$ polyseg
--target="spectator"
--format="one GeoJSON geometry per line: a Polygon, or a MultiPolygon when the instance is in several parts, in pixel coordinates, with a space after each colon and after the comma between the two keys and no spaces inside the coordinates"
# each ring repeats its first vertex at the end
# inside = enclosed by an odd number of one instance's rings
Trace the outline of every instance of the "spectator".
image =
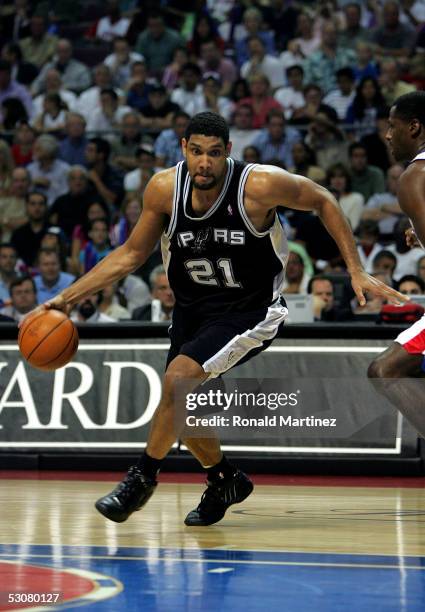
{"type": "Polygon", "coordinates": [[[183,45],[184,41],[176,31],[165,27],[163,16],[158,13],[151,13],[148,18],[146,30],[141,33],[136,41],[135,51],[143,55],[147,63],[148,69],[151,73],[161,73],[172,61],[173,55],[176,48],[183,45]]]}
{"type": "Polygon", "coordinates": [[[363,196],[359,193],[353,192],[351,186],[351,177],[349,172],[345,165],[341,163],[337,163],[330,167],[327,172],[327,188],[336,196],[343,211],[346,217],[349,221],[353,232],[355,232],[359,224],[365,202],[363,196]]]}
{"type": "Polygon", "coordinates": [[[67,273],[61,270],[59,254],[56,250],[47,248],[41,248],[38,254],[37,261],[37,265],[39,272],[34,278],[37,294],[37,299],[38,303],[44,303],[54,297],[74,282],[75,278],[72,274],[67,273]]]}
{"type": "Polygon", "coordinates": [[[265,125],[268,112],[272,109],[277,109],[282,110],[280,104],[269,94],[270,84],[268,79],[265,75],[257,74],[249,77],[250,96],[239,101],[239,105],[245,104],[250,106],[253,111],[253,128],[260,129],[264,127],[265,125]]]}
{"type": "Polygon", "coordinates": [[[131,315],[128,309],[123,306],[119,301],[120,294],[117,291],[118,283],[114,283],[105,287],[100,294],[101,298],[98,308],[100,313],[105,315],[117,321],[120,320],[127,320],[131,319],[131,315]]]}
{"type": "Polygon", "coordinates": [[[64,88],[78,94],[90,87],[91,83],[91,77],[89,69],[82,63],[72,57],[73,53],[72,43],[68,40],[63,38],[58,41],[57,45],[56,54],[52,61],[45,64],[37,77],[31,86],[31,90],[34,96],[45,90],[45,81],[47,73],[52,69],[58,71],[61,76],[61,80],[64,88]]]}
{"type": "Polygon", "coordinates": [[[353,102],[355,95],[354,85],[355,81],[353,69],[349,68],[342,68],[336,72],[336,76],[338,87],[337,89],[332,91],[323,98],[323,103],[333,108],[336,112],[340,121],[344,121],[346,117],[348,108],[353,102]]]}
{"type": "Polygon", "coordinates": [[[381,273],[385,273],[390,280],[390,284],[393,285],[393,277],[394,273],[397,263],[397,258],[392,252],[385,249],[380,249],[377,253],[373,259],[371,269],[372,274],[381,273]]]}
{"type": "Polygon", "coordinates": [[[403,166],[399,164],[395,164],[387,170],[386,191],[382,193],[376,193],[367,201],[366,206],[362,214],[362,219],[372,219],[378,222],[381,235],[388,239],[393,239],[393,229],[395,224],[403,214],[398,203],[397,192],[397,186],[400,176],[404,170],[403,166]]]}
{"type": "Polygon", "coordinates": [[[67,174],[68,186],[67,192],[56,199],[49,211],[49,219],[52,224],[59,227],[69,239],[71,238],[74,228],[84,222],[89,205],[93,202],[97,201],[99,196],[90,184],[88,178],[88,171],[81,165],[71,166],[67,174]]]}
{"type": "Polygon", "coordinates": [[[151,297],[148,285],[139,277],[133,274],[130,274],[118,282],[118,293],[122,296],[122,300],[126,305],[126,307],[131,314],[135,309],[151,302],[151,297]]]}
{"type": "MultiPolygon", "coordinates": [[[[190,53],[194,58],[198,58],[201,54],[202,45],[212,42],[219,50],[224,50],[224,42],[218,33],[214,20],[210,17],[208,13],[200,13],[198,16],[194,25],[192,38],[188,43],[188,49],[190,53]]],[[[207,70],[215,70],[217,69],[212,67],[207,70]]]]}
{"type": "Polygon", "coordinates": [[[9,317],[18,323],[32,310],[37,306],[36,291],[35,285],[33,279],[28,276],[18,278],[11,282],[10,289],[11,305],[4,307],[0,310],[0,315],[9,317]]]}
{"type": "Polygon", "coordinates": [[[252,164],[261,163],[261,157],[260,152],[258,148],[252,145],[251,145],[244,147],[242,154],[242,158],[245,163],[252,164]]]}
{"type": "Polygon", "coordinates": [[[94,188],[107,205],[111,207],[113,206],[117,207],[120,205],[123,195],[123,176],[119,171],[109,164],[110,150],[110,145],[107,140],[100,138],[91,138],[88,142],[86,149],[86,164],[89,170],[88,176],[94,188]]]}
{"type": "Polygon", "coordinates": [[[30,187],[31,182],[29,173],[27,169],[18,167],[12,171],[12,175],[10,188],[6,195],[0,196],[0,237],[2,242],[9,241],[13,231],[24,224],[27,220],[25,212],[26,208],[25,204],[27,195],[30,187]]]}
{"type": "Polygon", "coordinates": [[[291,125],[301,125],[304,127],[316,118],[318,113],[324,113],[329,117],[333,117],[334,124],[337,125],[337,115],[334,109],[323,103],[323,91],[316,85],[307,85],[303,90],[305,103],[302,107],[295,108],[292,114],[291,121],[291,125]]]}
{"type": "Polygon", "coordinates": [[[331,278],[321,275],[317,275],[310,279],[307,289],[308,293],[313,295],[313,303],[314,317],[316,321],[334,322],[352,320],[353,314],[350,308],[337,308],[335,303],[334,288],[331,278]]]}
{"type": "Polygon", "coordinates": [[[136,225],[141,213],[142,207],[140,199],[133,196],[128,198],[124,203],[119,221],[112,228],[110,235],[112,246],[115,247],[122,245],[127,239],[136,225]]]}
{"type": "Polygon", "coordinates": [[[33,148],[35,140],[35,131],[28,123],[24,122],[17,127],[14,138],[14,143],[11,148],[12,154],[14,161],[17,166],[27,166],[32,160],[33,152],[33,148]]]}
{"type": "Polygon", "coordinates": [[[140,115],[134,111],[128,111],[122,118],[119,137],[113,140],[111,148],[111,152],[112,164],[124,171],[134,170],[137,166],[136,152],[140,145],[142,136],[141,131],[141,126],[140,115]]]}
{"type": "Polygon", "coordinates": [[[220,75],[217,73],[204,73],[203,82],[203,91],[200,98],[201,103],[196,112],[210,111],[220,114],[227,121],[229,121],[233,110],[233,103],[226,97],[220,95],[221,85],[220,75]]]}
{"type": "Polygon", "coordinates": [[[85,134],[86,124],[85,118],[78,113],[74,112],[66,112],[65,127],[65,138],[62,139],[59,145],[59,159],[67,163],[71,166],[85,164],[85,151],[87,144],[87,139],[85,134]]]}
{"type": "Polygon", "coordinates": [[[10,148],[8,144],[4,139],[0,139],[0,196],[4,196],[8,194],[12,181],[12,174],[14,167],[14,163],[10,148]]]}
{"type": "Polygon", "coordinates": [[[20,84],[28,87],[38,75],[38,69],[34,64],[23,60],[22,52],[18,43],[14,42],[8,42],[3,46],[1,56],[5,60],[9,62],[11,66],[11,78],[20,84]]]}
{"type": "Polygon", "coordinates": [[[81,252],[79,257],[80,267],[80,275],[84,274],[90,270],[112,251],[108,237],[109,231],[108,223],[102,219],[98,219],[91,222],[88,234],[90,239],[83,250],[81,252]]]}
{"type": "Polygon", "coordinates": [[[253,111],[250,105],[241,104],[235,109],[234,116],[233,127],[230,128],[229,137],[232,144],[231,154],[234,159],[240,160],[242,159],[243,149],[249,145],[261,132],[252,128],[253,118],[253,111]]]}
{"type": "Polygon", "coordinates": [[[75,94],[69,90],[65,89],[63,86],[60,73],[55,69],[51,68],[46,72],[45,79],[45,91],[33,100],[33,112],[34,116],[38,116],[43,110],[43,104],[45,96],[50,93],[58,94],[66,106],[70,110],[75,110],[77,103],[77,98],[75,94]]]}
{"type": "Polygon", "coordinates": [[[102,298],[101,294],[93,294],[84,298],[77,303],[70,316],[71,320],[78,323],[88,323],[92,324],[105,323],[115,323],[117,320],[99,311],[99,305],[102,298]]]}
{"type": "Polygon", "coordinates": [[[288,168],[289,171],[306,177],[320,184],[324,184],[326,177],[325,171],[316,164],[316,159],[314,151],[303,141],[293,143],[292,148],[293,166],[288,168]]]}
{"type": "Polygon", "coordinates": [[[384,175],[381,169],[375,166],[368,164],[367,151],[364,145],[360,143],[352,143],[349,148],[350,167],[352,178],[352,187],[354,191],[361,193],[366,201],[376,193],[382,193],[385,189],[385,180],[384,175]]]}
{"type": "Polygon", "coordinates": [[[11,97],[4,100],[1,104],[1,113],[2,121],[0,124],[0,131],[9,132],[14,132],[20,124],[28,121],[28,114],[20,99],[11,97]]]}
{"type": "Polygon", "coordinates": [[[353,126],[356,139],[360,139],[363,137],[376,132],[376,120],[379,112],[385,108],[385,100],[383,96],[378,82],[373,77],[366,77],[359,82],[354,99],[347,111],[346,121],[353,126]]]}
{"type": "Polygon", "coordinates": [[[297,129],[286,127],[286,121],[282,110],[271,109],[267,115],[266,126],[252,143],[260,151],[261,161],[264,163],[272,159],[280,159],[286,167],[293,166],[292,149],[293,144],[300,141],[301,137],[297,129]]]}
{"type": "Polygon", "coordinates": [[[305,81],[310,84],[317,84],[326,94],[337,86],[336,77],[336,73],[340,68],[347,67],[354,67],[356,60],[356,56],[354,50],[338,46],[337,31],[335,25],[330,21],[323,25],[322,30],[322,43],[320,49],[312,54],[306,59],[304,64],[305,76],[305,81]]]}
{"type": "Polygon", "coordinates": [[[108,140],[112,141],[114,137],[114,133],[118,130],[121,122],[125,114],[132,110],[127,106],[120,106],[118,96],[112,87],[101,91],[100,96],[100,108],[94,111],[92,115],[88,120],[87,129],[90,132],[97,132],[99,136],[103,137],[108,140]]]}
{"type": "Polygon", "coordinates": [[[35,14],[31,17],[30,24],[30,36],[21,40],[20,45],[24,60],[37,66],[39,69],[53,57],[57,48],[57,37],[47,33],[46,20],[42,15],[35,14]]]}
{"type": "Polygon", "coordinates": [[[279,59],[267,53],[264,44],[259,36],[249,36],[247,43],[248,47],[249,59],[242,64],[241,71],[241,76],[246,79],[255,74],[263,74],[269,79],[270,85],[273,91],[285,84],[283,64],[279,59]]]}
{"type": "Polygon", "coordinates": [[[139,61],[132,63],[131,70],[131,74],[130,78],[126,84],[127,94],[127,104],[132,108],[138,111],[143,112],[145,108],[149,106],[149,97],[148,95],[152,88],[152,83],[147,83],[147,72],[146,63],[139,61]]]}
{"type": "Polygon", "coordinates": [[[10,244],[6,242],[0,243],[0,305],[2,306],[10,300],[10,292],[9,290],[11,283],[18,277],[15,270],[17,262],[17,253],[14,247],[10,244]]]}
{"type": "Polygon", "coordinates": [[[205,42],[201,44],[201,58],[199,64],[203,73],[210,72],[214,72],[219,73],[222,85],[220,94],[225,96],[229,95],[233,84],[237,78],[237,70],[233,62],[228,58],[224,58],[222,50],[216,42],[212,40],[205,42]]]}
{"type": "Polygon", "coordinates": [[[425,283],[425,256],[423,256],[418,260],[417,264],[417,268],[416,273],[425,283]]]}
{"type": "Polygon", "coordinates": [[[378,56],[405,57],[409,54],[414,32],[413,29],[400,23],[400,14],[398,2],[390,0],[384,3],[382,15],[383,15],[383,25],[377,28],[373,34],[371,40],[376,46],[375,52],[378,56]]]}
{"type": "Polygon", "coordinates": [[[44,96],[43,103],[43,110],[41,114],[36,117],[33,122],[33,127],[39,132],[48,133],[54,136],[61,137],[65,131],[66,113],[67,108],[58,93],[49,93],[44,96]]]}
{"type": "Polygon", "coordinates": [[[46,232],[48,227],[47,220],[47,197],[42,193],[33,191],[28,194],[26,204],[26,215],[28,219],[27,223],[14,230],[11,237],[11,242],[20,257],[28,267],[33,266],[43,237],[46,232]]]}
{"type": "Polygon", "coordinates": [[[330,109],[331,113],[319,112],[311,122],[309,127],[307,136],[305,139],[306,144],[315,151],[319,167],[327,171],[330,166],[338,162],[347,163],[348,159],[347,149],[348,145],[343,132],[337,126],[336,110],[330,109]]]}
{"type": "Polygon", "coordinates": [[[285,273],[285,280],[283,288],[283,292],[286,294],[303,294],[307,293],[307,288],[310,277],[306,272],[305,269],[304,261],[300,254],[290,250],[288,257],[285,273]]]}
{"type": "Polygon", "coordinates": [[[379,75],[379,67],[374,58],[374,48],[371,42],[362,41],[357,43],[356,50],[356,58],[357,56],[356,64],[353,68],[356,82],[358,82],[364,78],[371,77],[377,79],[379,75]]]}
{"type": "MultiPolygon", "coordinates": [[[[98,108],[100,105],[100,93],[101,91],[112,87],[112,75],[110,69],[104,64],[100,64],[94,68],[94,85],[80,94],[79,98],[75,104],[75,108],[71,105],[67,105],[84,116],[87,121],[98,108]]],[[[115,92],[118,96],[121,94],[120,90],[116,89],[115,92]]]]}
{"type": "Polygon", "coordinates": [[[360,260],[367,273],[371,273],[373,269],[373,263],[376,255],[383,250],[383,246],[379,242],[379,238],[380,236],[378,224],[372,220],[361,220],[357,229],[357,249],[360,260]]]}
{"type": "Polygon", "coordinates": [[[394,274],[394,278],[397,282],[403,276],[407,274],[415,274],[417,267],[417,263],[423,255],[423,249],[418,247],[410,248],[406,243],[405,231],[411,227],[409,219],[406,217],[401,217],[396,223],[394,227],[394,244],[389,245],[387,249],[397,257],[397,265],[394,274]]]}
{"type": "Polygon", "coordinates": [[[242,78],[238,78],[233,84],[229,96],[233,102],[237,103],[246,98],[250,96],[250,89],[248,84],[246,80],[242,78]]]}
{"type": "Polygon", "coordinates": [[[249,58],[248,41],[250,37],[255,36],[261,39],[267,53],[271,55],[275,55],[275,46],[273,33],[271,31],[262,29],[263,23],[262,13],[255,7],[251,7],[246,9],[243,15],[243,25],[245,29],[246,35],[235,43],[235,50],[238,66],[242,66],[249,58]]]}
{"type": "Polygon", "coordinates": [[[361,7],[359,3],[355,2],[350,2],[344,5],[345,29],[338,34],[338,42],[339,46],[348,48],[355,50],[359,42],[368,41],[368,32],[361,24],[361,7]]]}
{"type": "Polygon", "coordinates": [[[111,71],[113,83],[114,87],[124,88],[131,77],[132,67],[135,62],[144,62],[144,58],[141,54],[131,51],[128,41],[123,37],[116,37],[113,44],[113,53],[107,56],[104,61],[111,71]]]}
{"type": "MultiPolygon", "coordinates": [[[[9,62],[5,60],[0,60],[0,106],[6,100],[10,98],[19,99],[25,108],[25,109],[29,118],[33,113],[33,105],[30,94],[27,89],[16,81],[11,78],[11,66],[9,62]]],[[[0,115],[0,121],[3,122],[3,117],[0,115]]]]}
{"type": "Polygon", "coordinates": [[[201,70],[197,64],[193,63],[187,63],[182,67],[180,77],[180,86],[171,93],[171,100],[191,116],[197,113],[202,104],[201,70]]]}
{"type": "Polygon", "coordinates": [[[174,115],[180,111],[180,107],[169,100],[165,87],[161,83],[150,86],[148,94],[148,105],[142,109],[141,122],[142,126],[151,132],[157,134],[162,130],[169,129],[172,125],[174,115]]]}
{"type": "MultiPolygon", "coordinates": [[[[422,278],[419,277],[414,274],[408,274],[399,279],[398,286],[398,291],[406,295],[414,296],[415,295],[423,295],[425,292],[425,283],[422,278]]],[[[414,303],[414,298],[412,300],[414,303]]]]}
{"type": "Polygon", "coordinates": [[[152,298],[152,303],[135,309],[132,315],[132,320],[159,322],[167,322],[171,321],[173,309],[175,304],[175,298],[172,290],[169,284],[165,270],[163,266],[158,266],[152,270],[149,278],[152,298]]]}
{"type": "Polygon", "coordinates": [[[135,192],[138,196],[142,196],[145,188],[150,179],[156,171],[155,166],[155,154],[153,146],[143,142],[136,151],[136,159],[138,166],[136,169],[126,174],[124,178],[124,189],[126,193],[135,192]]]}
{"type": "Polygon", "coordinates": [[[415,86],[400,79],[401,73],[400,67],[396,60],[390,58],[382,59],[380,66],[381,70],[379,81],[382,88],[382,92],[386,105],[391,106],[398,97],[416,90],[415,86]]]}
{"type": "Polygon", "coordinates": [[[313,25],[313,20],[307,12],[302,12],[298,14],[297,21],[297,27],[296,31],[297,37],[291,40],[291,43],[296,46],[304,58],[306,58],[319,49],[321,43],[321,39],[318,33],[314,31],[313,25]]]}
{"type": "Polygon", "coordinates": [[[108,0],[107,5],[107,14],[99,20],[96,30],[96,38],[105,42],[112,42],[117,37],[124,37],[127,33],[130,23],[129,19],[121,16],[121,13],[119,0],[108,0]]]}
{"type": "Polygon", "coordinates": [[[46,248],[55,251],[59,257],[60,265],[63,270],[68,270],[70,267],[70,261],[67,255],[68,253],[68,243],[62,230],[56,226],[49,226],[40,243],[40,250],[46,248]]]}
{"type": "Polygon", "coordinates": [[[371,165],[379,167],[385,174],[389,167],[395,163],[389,143],[386,137],[388,129],[388,121],[389,109],[386,107],[378,110],[376,118],[376,131],[363,137],[360,142],[366,148],[368,160],[371,165]]]}
{"type": "Polygon", "coordinates": [[[109,228],[109,209],[100,199],[88,205],[86,216],[82,223],[76,226],[72,234],[71,255],[71,271],[75,274],[80,274],[80,267],[79,258],[81,251],[83,251],[90,240],[89,235],[89,230],[92,222],[99,219],[105,220],[109,228]]]}
{"type": "Polygon", "coordinates": [[[303,85],[304,71],[301,65],[293,65],[286,69],[286,74],[288,85],[280,88],[274,93],[274,97],[284,110],[286,119],[291,119],[294,110],[304,107],[305,101],[303,90],[303,85]]]}
{"type": "Polygon", "coordinates": [[[178,86],[178,81],[183,65],[189,62],[189,55],[188,51],[186,47],[177,47],[174,52],[172,61],[165,69],[162,78],[162,84],[166,89],[170,91],[178,86]]]}
{"type": "Polygon", "coordinates": [[[190,120],[190,116],[184,112],[180,111],[175,114],[173,120],[173,127],[170,129],[163,130],[158,137],[154,145],[154,149],[156,157],[155,166],[159,167],[168,168],[173,166],[184,159],[181,147],[181,141],[184,136],[187,126],[190,120]]]}
{"type": "Polygon", "coordinates": [[[28,165],[28,170],[31,176],[32,182],[34,187],[46,195],[49,207],[60,195],[67,192],[67,175],[70,165],[58,159],[59,147],[55,137],[48,135],[42,135],[37,138],[34,145],[33,155],[34,161],[28,165]]]}

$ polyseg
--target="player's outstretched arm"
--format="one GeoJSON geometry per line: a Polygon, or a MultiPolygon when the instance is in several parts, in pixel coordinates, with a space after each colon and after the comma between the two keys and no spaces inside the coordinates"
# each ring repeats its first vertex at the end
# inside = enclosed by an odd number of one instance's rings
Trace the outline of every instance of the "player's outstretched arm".
{"type": "Polygon", "coordinates": [[[252,180],[247,183],[246,194],[250,199],[254,199],[269,209],[280,205],[299,210],[316,212],[337,244],[346,264],[352,280],[352,285],[361,306],[367,302],[363,292],[370,291],[374,294],[383,296],[391,301],[404,301],[408,299],[400,293],[366,273],[360,261],[351,228],[338,202],[330,192],[307,178],[289,173],[281,169],[270,166],[263,166],[255,172],[252,180]]]}
{"type": "Polygon", "coordinates": [[[425,167],[423,164],[415,163],[408,167],[400,177],[398,185],[398,199],[401,209],[411,220],[414,231],[414,236],[410,231],[406,238],[407,238],[408,245],[412,247],[417,246],[425,247],[425,167]]]}

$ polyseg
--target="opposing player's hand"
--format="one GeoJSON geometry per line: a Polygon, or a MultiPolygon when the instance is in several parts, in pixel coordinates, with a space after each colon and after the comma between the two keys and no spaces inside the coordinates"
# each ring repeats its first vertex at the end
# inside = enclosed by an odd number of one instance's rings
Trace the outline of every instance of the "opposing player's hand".
{"type": "Polygon", "coordinates": [[[366,303],[365,292],[369,292],[376,296],[380,296],[385,298],[390,302],[399,305],[410,300],[410,298],[390,287],[381,281],[363,271],[351,275],[352,286],[358,300],[360,306],[364,306],[366,303]]]}
{"type": "Polygon", "coordinates": [[[415,232],[413,228],[409,228],[405,231],[406,243],[408,247],[412,248],[419,247],[421,246],[418,240],[415,232]]]}

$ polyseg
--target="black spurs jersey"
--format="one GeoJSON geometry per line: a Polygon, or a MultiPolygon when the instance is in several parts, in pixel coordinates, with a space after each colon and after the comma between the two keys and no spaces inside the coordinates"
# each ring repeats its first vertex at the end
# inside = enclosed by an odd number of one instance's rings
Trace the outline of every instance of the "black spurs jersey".
{"type": "Polygon", "coordinates": [[[259,232],[252,226],[243,204],[245,183],[250,172],[256,165],[239,162],[229,158],[227,162],[227,173],[222,190],[212,207],[203,216],[197,216],[192,209],[192,185],[185,161],[177,164],[174,189],[173,210],[169,225],[163,236],[162,243],[163,258],[169,281],[175,295],[177,304],[195,315],[210,317],[226,313],[254,311],[270,304],[281,294],[288,251],[286,237],[277,213],[268,231],[259,232]]]}

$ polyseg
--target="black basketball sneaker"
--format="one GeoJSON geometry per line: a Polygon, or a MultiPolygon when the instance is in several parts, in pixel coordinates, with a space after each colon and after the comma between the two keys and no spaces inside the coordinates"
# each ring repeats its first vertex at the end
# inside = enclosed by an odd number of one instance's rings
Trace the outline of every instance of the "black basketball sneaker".
{"type": "Polygon", "coordinates": [[[147,479],[136,466],[131,466],[125,478],[118,484],[116,488],[107,495],[97,500],[95,504],[96,509],[104,516],[114,522],[124,522],[133,512],[142,508],[152,495],[157,485],[157,481],[147,479]]]}
{"type": "Polygon", "coordinates": [[[190,512],[184,521],[187,526],[205,526],[213,524],[219,521],[223,518],[228,507],[235,503],[239,503],[246,499],[250,494],[254,487],[252,482],[241,470],[237,470],[232,477],[224,479],[218,479],[213,482],[207,481],[208,487],[203,494],[198,507],[190,512]]]}

